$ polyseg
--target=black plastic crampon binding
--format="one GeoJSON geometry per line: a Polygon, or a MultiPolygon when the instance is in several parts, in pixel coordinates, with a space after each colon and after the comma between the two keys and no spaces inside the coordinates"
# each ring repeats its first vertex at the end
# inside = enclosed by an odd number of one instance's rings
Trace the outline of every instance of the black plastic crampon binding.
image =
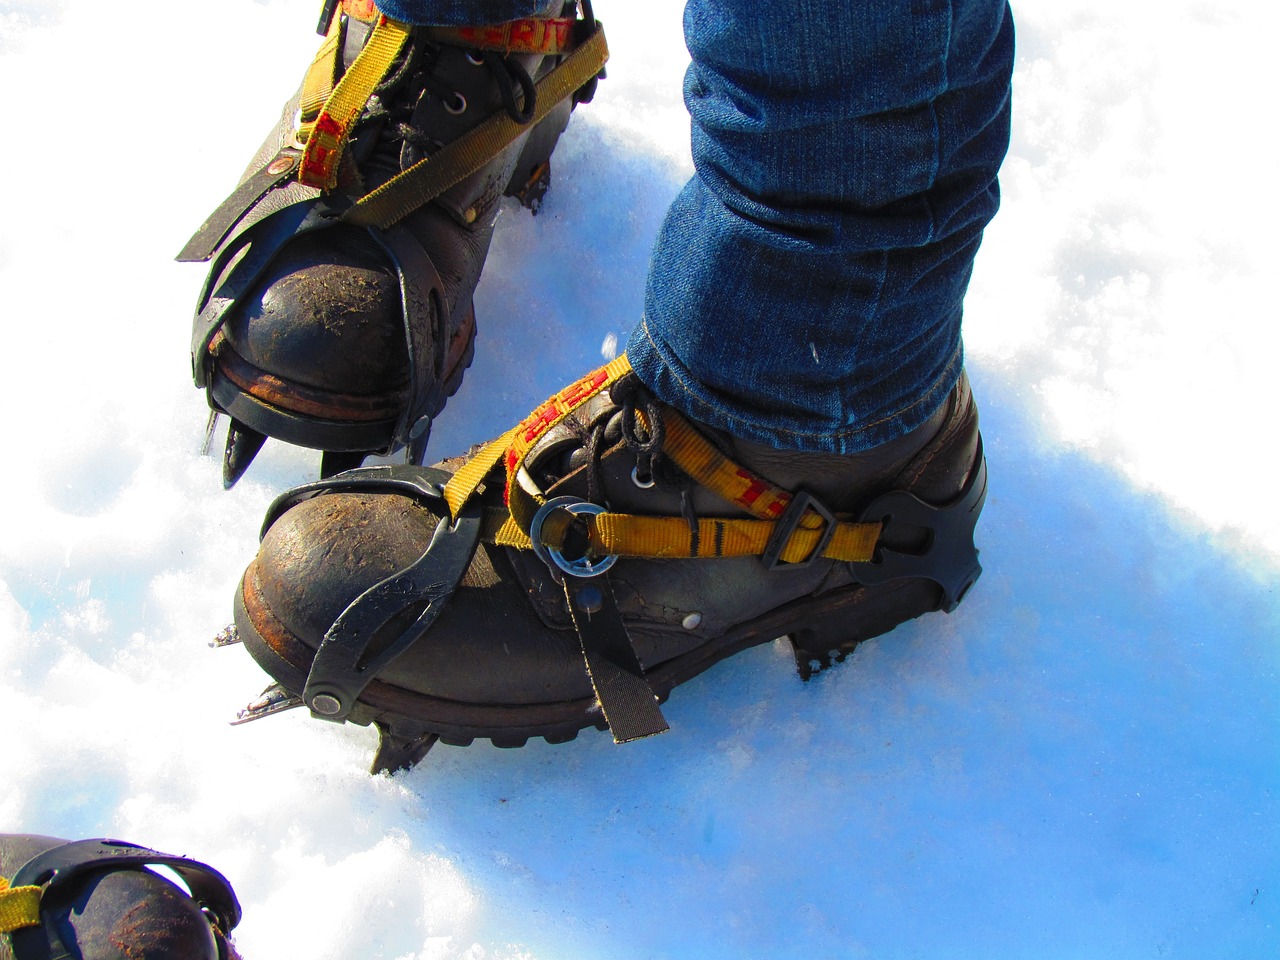
{"type": "Polygon", "coordinates": [[[880,522],[885,525],[881,536],[896,529],[913,528],[924,531],[925,535],[919,547],[913,550],[878,547],[873,561],[849,563],[851,573],[860,584],[871,585],[908,577],[928,578],[939,584],[943,591],[943,610],[953,611],[982,572],[973,535],[987,492],[987,469],[980,440],[977,455],[978,466],[961,492],[951,503],[941,506],[931,505],[904,491],[889,492],[873,501],[862,514],[860,522],[880,522]]]}
{"type": "Polygon", "coordinates": [[[241,907],[229,882],[220,872],[201,862],[112,839],[86,839],[58,845],[36,855],[19,868],[10,882],[11,887],[43,886],[40,905],[42,925],[15,930],[9,935],[16,960],[31,958],[63,958],[80,955],[69,952],[49,914],[68,907],[81,890],[81,880],[94,871],[144,868],[150,866],[165,866],[178,875],[215,930],[224,937],[239,923],[242,914],[241,907]]]}
{"type": "Polygon", "coordinates": [[[349,604],[327,631],[313,659],[302,696],[314,717],[344,723],[366,687],[384,668],[422,637],[448,602],[466,570],[479,542],[482,514],[478,503],[468,505],[450,522],[441,486],[449,475],[432,469],[411,469],[399,466],[379,466],[349,471],[334,478],[301,486],[279,497],[268,510],[263,535],[284,511],[319,493],[355,490],[397,492],[427,504],[443,515],[424,553],[412,564],[369,588],[349,604]],[[368,646],[388,623],[410,606],[422,607],[414,621],[374,657],[367,656],[368,646]]]}

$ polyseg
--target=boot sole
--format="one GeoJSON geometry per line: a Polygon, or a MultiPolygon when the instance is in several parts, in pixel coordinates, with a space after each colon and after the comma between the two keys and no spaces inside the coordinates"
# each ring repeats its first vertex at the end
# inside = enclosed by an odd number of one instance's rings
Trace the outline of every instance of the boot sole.
{"type": "MultiPolygon", "coordinates": [[[[914,577],[872,586],[854,585],[784,604],[752,622],[740,626],[690,652],[656,666],[645,674],[660,702],[665,702],[674,688],[690,680],[725,659],[750,648],[782,637],[792,641],[801,678],[842,660],[862,642],[887,632],[902,623],[942,608],[942,592],[934,582],[914,577]]],[[[360,696],[360,703],[348,718],[360,724],[373,723],[400,736],[417,737],[430,733],[449,745],[465,746],[477,739],[488,739],[500,747],[522,746],[532,737],[542,737],[550,743],[570,742],[585,727],[608,728],[594,698],[534,704],[483,704],[454,701],[417,693],[373,679],[360,696]]],[[[268,610],[257,589],[257,560],[248,567],[235,596],[235,622],[246,648],[263,669],[292,692],[303,691],[315,650],[294,635],[268,610]]]]}

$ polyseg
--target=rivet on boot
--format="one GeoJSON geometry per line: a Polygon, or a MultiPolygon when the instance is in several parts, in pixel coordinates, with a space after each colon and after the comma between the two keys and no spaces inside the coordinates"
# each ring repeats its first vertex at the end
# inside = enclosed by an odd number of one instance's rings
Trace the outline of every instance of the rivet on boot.
{"type": "Polygon", "coordinates": [[[313,698],[311,702],[311,707],[314,711],[323,715],[330,716],[334,715],[340,712],[343,707],[337,698],[327,694],[320,694],[313,698]]]}
{"type": "Polygon", "coordinates": [[[596,613],[602,609],[604,600],[601,590],[594,586],[588,586],[583,588],[576,594],[575,601],[579,609],[588,614],[596,613]]]}

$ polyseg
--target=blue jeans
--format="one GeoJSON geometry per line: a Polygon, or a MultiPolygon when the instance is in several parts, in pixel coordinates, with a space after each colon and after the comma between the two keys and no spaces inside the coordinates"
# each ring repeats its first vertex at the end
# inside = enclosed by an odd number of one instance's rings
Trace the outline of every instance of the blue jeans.
{"type": "MultiPolygon", "coordinates": [[[[659,398],[704,423],[745,439],[792,449],[853,453],[893,440],[929,419],[953,387],[962,369],[961,306],[984,227],[999,207],[996,175],[1008,145],[1014,24],[1004,0],[688,0],[683,23],[691,58],[683,92],[691,117],[695,175],[673,202],[654,246],[642,318],[626,347],[634,369],[659,398]]],[[[485,0],[472,4],[439,0],[384,0],[383,11],[416,22],[443,22],[469,11],[471,23],[527,16],[540,0],[485,0]]]]}

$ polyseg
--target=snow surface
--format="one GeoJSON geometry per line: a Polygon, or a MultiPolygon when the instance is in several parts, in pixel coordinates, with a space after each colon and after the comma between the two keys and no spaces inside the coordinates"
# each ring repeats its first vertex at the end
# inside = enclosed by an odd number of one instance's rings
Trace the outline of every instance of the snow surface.
{"type": "MultiPolygon", "coordinates": [[[[623,748],[592,732],[565,746],[439,748],[411,774],[371,778],[372,732],[314,722],[299,711],[237,729],[225,723],[267,680],[242,651],[209,651],[273,494],[316,474],[318,455],[272,443],[233,493],[220,490],[217,462],[199,454],[206,408],[187,378],[189,315],[203,272],[170,259],[236,177],[314,51],[315,0],[172,2],[138,8],[85,0],[0,0],[0,99],[3,103],[0,402],[8,450],[0,531],[0,708],[7,719],[0,830],[119,837],[206,859],[231,877],[247,910],[237,938],[246,958],[316,958],[1265,958],[1280,947],[1280,684],[1276,683],[1280,509],[1274,489],[1275,240],[1274,5],[1238,0],[1023,0],[1019,13],[1015,138],[1003,176],[1005,208],[989,231],[968,303],[967,344],[993,473],[979,538],[986,575],[962,607],[866,644],[843,666],[801,685],[780,645],[757,647],[679,689],[666,709],[671,733],[623,748]]],[[[499,431],[623,339],[638,315],[648,248],[666,204],[690,170],[679,82],[685,61],[676,0],[598,0],[614,54],[597,102],[579,112],[555,160],[557,181],[539,218],[508,209],[477,299],[482,328],[477,363],[432,441],[443,456],[499,431]]]]}

